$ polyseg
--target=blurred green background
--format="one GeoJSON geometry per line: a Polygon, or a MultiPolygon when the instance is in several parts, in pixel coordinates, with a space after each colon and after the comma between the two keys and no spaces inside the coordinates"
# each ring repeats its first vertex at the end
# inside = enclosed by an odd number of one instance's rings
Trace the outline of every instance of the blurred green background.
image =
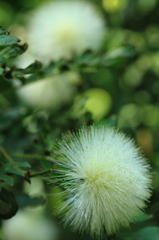
{"type": "MultiPolygon", "coordinates": [[[[103,68],[93,71],[79,71],[73,80],[73,93],[70,100],[66,103],[61,102],[55,110],[36,110],[22,103],[17,96],[16,92],[8,89],[12,89],[12,82],[0,80],[0,143],[5,150],[16,160],[27,160],[31,165],[35,171],[42,171],[52,166],[51,163],[45,160],[51,153],[54,141],[60,138],[62,133],[76,129],[84,124],[88,125],[94,122],[97,124],[109,124],[118,128],[125,133],[133,138],[142,149],[143,153],[149,160],[152,167],[153,179],[153,194],[146,210],[147,214],[151,216],[144,223],[132,224],[134,229],[144,226],[159,226],[159,143],[158,139],[159,133],[159,13],[159,0],[105,0],[101,1],[95,0],[93,2],[101,9],[107,26],[107,31],[101,51],[104,52],[116,49],[125,46],[132,46],[135,53],[130,59],[123,63],[117,63],[112,66],[103,68]]],[[[1,221],[1,238],[6,240],[15,239],[12,232],[12,238],[4,238],[4,231],[18,231],[15,227],[22,228],[24,224],[28,229],[22,232],[26,234],[34,223],[28,223],[35,219],[36,224],[31,235],[24,239],[37,239],[34,232],[35,228],[39,230],[44,226],[45,240],[49,240],[81,239],[80,235],[71,231],[69,227],[64,228],[62,223],[60,223],[60,218],[53,214],[58,201],[61,201],[59,195],[51,195],[60,191],[60,189],[47,182],[45,174],[43,179],[39,178],[32,179],[32,184],[20,180],[20,178],[15,179],[15,185],[14,192],[17,197],[18,201],[22,206],[22,201],[19,196],[21,191],[31,195],[43,195],[46,199],[46,205],[35,207],[30,210],[22,208],[24,214],[29,220],[23,224],[22,212],[14,227],[8,228],[1,221]],[[38,190],[32,193],[31,189],[38,190]]],[[[26,17],[28,13],[37,8],[47,0],[45,0],[6,0],[0,2],[0,24],[14,36],[21,39],[22,43],[26,42],[27,33],[26,28],[27,24],[26,17]]],[[[16,64],[16,60],[11,60],[9,64],[16,64]]],[[[83,235],[83,239],[91,239],[89,236],[83,235]]],[[[21,237],[16,239],[22,240],[22,236],[21,237]]]]}

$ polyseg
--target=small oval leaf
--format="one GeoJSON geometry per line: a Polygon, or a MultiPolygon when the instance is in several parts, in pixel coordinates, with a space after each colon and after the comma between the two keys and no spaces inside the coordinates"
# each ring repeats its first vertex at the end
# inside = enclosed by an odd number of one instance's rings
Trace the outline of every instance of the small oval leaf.
{"type": "Polygon", "coordinates": [[[27,68],[23,69],[18,69],[14,71],[14,75],[17,76],[27,74],[33,73],[38,71],[42,68],[42,64],[38,61],[33,62],[35,63],[30,64],[27,68]]]}
{"type": "Polygon", "coordinates": [[[16,166],[25,168],[29,168],[32,166],[27,162],[13,162],[5,164],[6,167],[12,166],[16,166]]]}
{"type": "Polygon", "coordinates": [[[10,32],[6,30],[1,26],[0,27],[0,35],[9,35],[10,33],[10,32]]]}
{"type": "Polygon", "coordinates": [[[20,42],[20,39],[17,38],[12,36],[6,35],[0,35],[0,46],[5,46],[17,43],[18,42],[20,42]]]}
{"type": "Polygon", "coordinates": [[[12,186],[13,186],[14,183],[13,178],[5,174],[0,174],[0,179],[7,183],[8,184],[12,186]]]}
{"type": "Polygon", "coordinates": [[[6,169],[4,170],[8,173],[11,173],[22,176],[26,176],[25,175],[21,169],[17,168],[8,168],[10,169],[6,169]]]}
{"type": "Polygon", "coordinates": [[[4,56],[6,58],[14,58],[20,55],[26,51],[28,47],[28,46],[26,43],[22,45],[14,44],[10,46],[8,46],[2,50],[1,49],[0,54],[4,56]]]}

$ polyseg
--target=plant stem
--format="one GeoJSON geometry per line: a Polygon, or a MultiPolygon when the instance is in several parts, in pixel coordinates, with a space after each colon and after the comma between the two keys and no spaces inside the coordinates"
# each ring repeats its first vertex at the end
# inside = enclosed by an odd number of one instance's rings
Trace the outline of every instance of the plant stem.
{"type": "Polygon", "coordinates": [[[15,162],[13,160],[10,156],[2,146],[0,146],[0,152],[5,158],[8,162],[15,162]]]}
{"type": "Polygon", "coordinates": [[[44,175],[48,173],[51,173],[52,169],[52,168],[48,169],[44,171],[35,173],[30,173],[29,176],[30,178],[38,176],[44,175]]]}
{"type": "Polygon", "coordinates": [[[17,158],[21,158],[25,159],[23,158],[28,159],[43,159],[48,160],[48,157],[42,155],[30,154],[11,154],[12,157],[17,158]]]}
{"type": "MultiPolygon", "coordinates": [[[[31,183],[30,177],[31,178],[44,175],[52,172],[52,168],[50,168],[44,171],[38,172],[33,173],[29,171],[26,171],[24,172],[25,176],[25,180],[30,183],[31,183]]],[[[44,180],[46,180],[45,178],[44,180]]]]}

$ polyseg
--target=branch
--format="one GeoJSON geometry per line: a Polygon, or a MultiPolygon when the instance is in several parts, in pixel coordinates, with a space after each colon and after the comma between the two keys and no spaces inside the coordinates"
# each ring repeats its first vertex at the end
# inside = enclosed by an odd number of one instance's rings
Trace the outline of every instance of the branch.
{"type": "Polygon", "coordinates": [[[47,174],[52,172],[52,168],[50,168],[44,171],[35,173],[30,173],[29,171],[29,174],[28,174],[30,178],[43,175],[47,174]]]}
{"type": "Polygon", "coordinates": [[[11,154],[12,157],[16,158],[31,159],[41,159],[48,160],[48,157],[42,155],[30,154],[11,154]]]}
{"type": "Polygon", "coordinates": [[[15,162],[13,160],[10,156],[2,146],[0,146],[0,152],[5,158],[8,162],[15,162]]]}

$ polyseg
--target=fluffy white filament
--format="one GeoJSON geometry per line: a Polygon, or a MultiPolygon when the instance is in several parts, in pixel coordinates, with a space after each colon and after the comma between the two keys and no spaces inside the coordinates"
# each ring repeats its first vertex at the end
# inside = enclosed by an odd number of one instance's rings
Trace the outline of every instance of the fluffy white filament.
{"type": "Polygon", "coordinates": [[[28,37],[29,35],[29,46],[30,50],[38,56],[38,58],[43,60],[50,59],[56,60],[62,57],[67,58],[71,58],[73,54],[78,54],[87,49],[91,49],[94,50],[98,49],[102,41],[105,29],[103,19],[93,5],[87,2],[83,1],[73,1],[67,0],[65,1],[61,1],[49,2],[42,6],[33,13],[29,20],[28,37]]]}
{"type": "Polygon", "coordinates": [[[84,127],[76,133],[70,133],[64,137],[62,141],[58,143],[58,150],[61,154],[60,161],[57,161],[59,168],[57,180],[60,185],[65,188],[64,192],[66,199],[64,206],[62,210],[68,210],[64,217],[64,222],[70,225],[76,230],[85,231],[93,235],[101,236],[105,229],[108,235],[115,233],[120,227],[128,227],[129,223],[133,221],[135,217],[141,214],[143,208],[146,206],[145,201],[147,201],[150,196],[150,192],[151,177],[149,171],[149,166],[145,159],[137,148],[132,140],[116,130],[101,126],[99,127],[91,126],[89,127],[84,127]]]}

